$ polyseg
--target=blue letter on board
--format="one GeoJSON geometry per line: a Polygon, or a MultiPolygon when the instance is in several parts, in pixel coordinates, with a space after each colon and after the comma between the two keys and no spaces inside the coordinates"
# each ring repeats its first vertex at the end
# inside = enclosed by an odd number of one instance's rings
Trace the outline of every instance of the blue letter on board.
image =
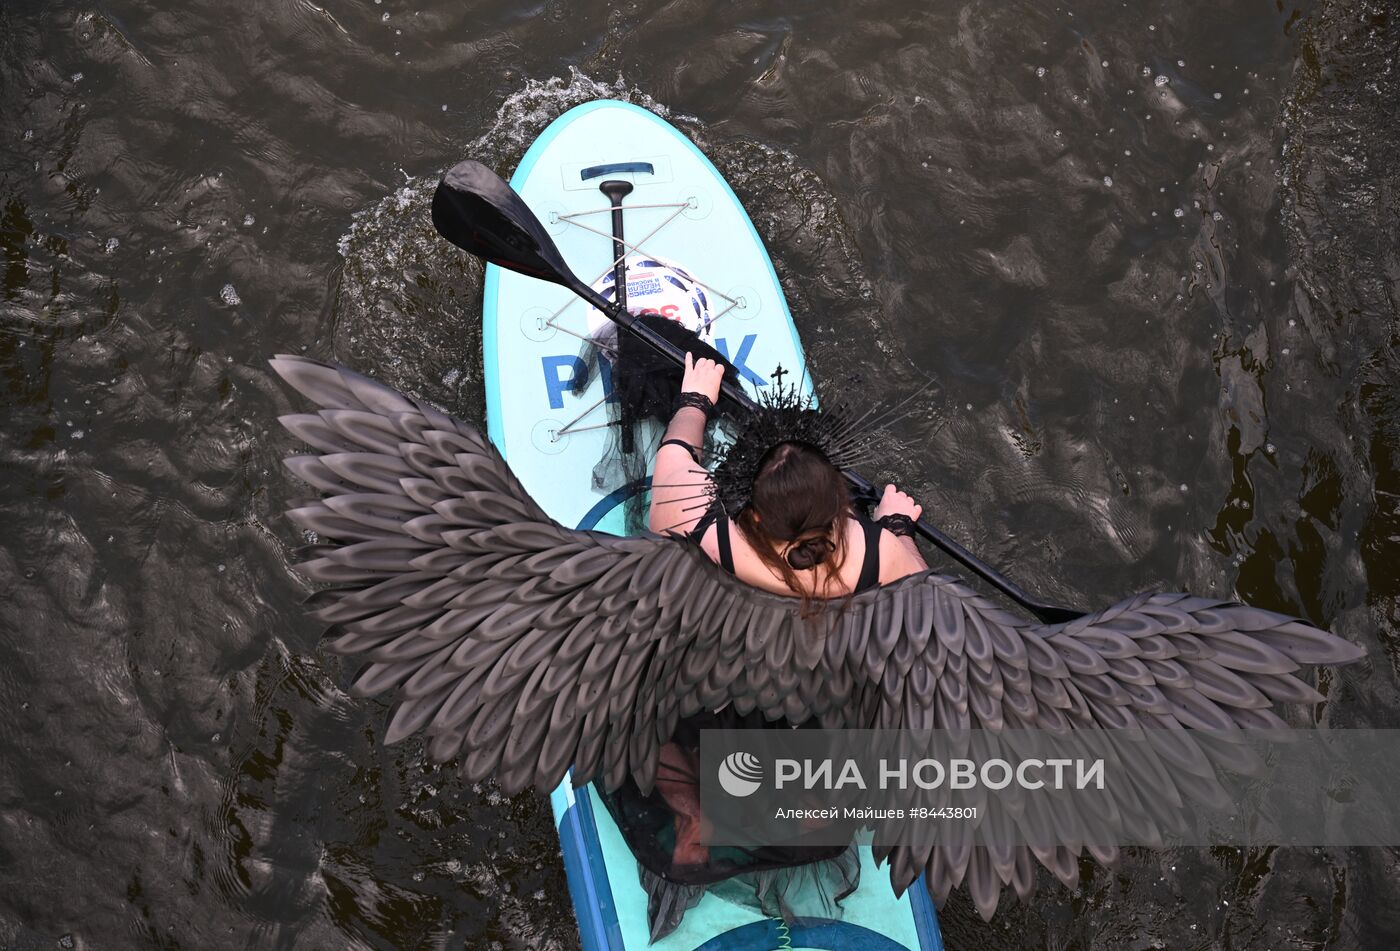
{"type": "Polygon", "coordinates": [[[736,367],[742,377],[750,381],[756,386],[766,386],[767,382],[744,364],[749,355],[756,339],[756,334],[748,334],[742,338],[737,355],[731,357],[728,349],[727,340],[723,338],[716,338],[715,343],[715,348],[736,367]]]}
{"type": "Polygon", "coordinates": [[[571,355],[542,357],[542,363],[549,404],[552,409],[561,409],[563,405],[563,394],[571,390],[587,369],[581,359],[571,355]],[[564,368],[569,368],[568,376],[561,376],[559,371],[564,368]]]}

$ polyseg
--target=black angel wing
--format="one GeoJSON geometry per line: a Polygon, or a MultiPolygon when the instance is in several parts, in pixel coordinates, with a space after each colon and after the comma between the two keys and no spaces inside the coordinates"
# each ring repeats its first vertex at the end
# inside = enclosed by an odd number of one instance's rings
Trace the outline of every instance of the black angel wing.
{"type": "MultiPolygon", "coordinates": [[[[353,694],[395,695],[385,743],[422,731],[434,760],[460,759],[469,778],[495,777],[506,792],[556,786],[572,766],[577,785],[595,778],[614,789],[631,773],[644,791],[653,784],[658,752],[682,717],[732,703],[738,712],[836,727],[887,728],[1282,727],[1271,705],[1321,699],[1294,674],[1300,665],[1354,661],[1360,649],[1292,618],[1246,606],[1177,594],[1143,594],[1065,625],[1041,626],[1009,613],[952,577],[925,572],[853,597],[831,630],[801,620],[796,599],[775,596],[736,581],[690,543],[655,535],[622,537],[561,527],[530,499],[494,447],[475,428],[348,370],[286,355],[271,361],[276,373],[322,409],[281,422],[318,453],[287,459],[289,469],[323,496],[288,514],[317,537],[300,569],[312,580],[336,585],[313,595],[315,616],[330,625],[328,650],[368,661],[352,681],[353,694]]],[[[924,870],[939,897],[965,880],[988,917],[1004,883],[1027,896],[1034,883],[1032,855],[1068,883],[1077,877],[1077,849],[1008,849],[962,844],[888,849],[893,883],[900,891],[924,870]]],[[[1163,796],[1190,798],[1194,791],[1187,776],[1163,796]]]]}
{"type": "Polygon", "coordinates": [[[614,789],[630,772],[644,789],[650,788],[658,751],[682,717],[732,701],[744,712],[756,709],[797,722],[819,715],[836,723],[856,720],[854,681],[832,685],[822,669],[823,644],[798,635],[797,601],[754,590],[720,569],[692,544],[656,535],[625,537],[562,528],[534,504],[493,446],[474,428],[357,374],[303,358],[281,356],[273,369],[323,410],[281,418],[284,426],[319,452],[286,460],[292,472],[324,496],[288,514],[317,538],[299,569],[313,581],[338,585],[312,595],[313,615],[329,625],[327,650],[367,660],[350,687],[359,697],[394,692],[397,702],[384,738],[389,743],[421,730],[436,761],[460,758],[470,779],[494,776],[506,792],[556,786],[571,766],[578,785],[598,776],[614,789]]]}
{"type": "Polygon", "coordinates": [[[1288,729],[1273,704],[1319,702],[1324,698],[1294,674],[1304,665],[1348,663],[1364,655],[1357,646],[1284,615],[1235,603],[1180,594],[1142,594],[1060,626],[1034,624],[1004,610],[952,579],[926,573],[857,597],[864,611],[855,612],[839,635],[853,681],[878,685],[862,727],[1002,731],[1153,730],[1172,739],[1135,747],[1123,761],[1132,782],[1114,791],[1113,809],[1104,815],[1067,812],[1073,802],[1060,803],[1060,814],[1033,816],[1018,811],[1013,791],[982,802],[989,821],[961,840],[877,849],[877,858],[890,858],[892,882],[900,892],[922,873],[940,903],[953,888],[965,883],[982,915],[990,920],[1005,884],[1025,900],[1035,891],[1034,858],[1071,888],[1077,883],[1081,850],[1110,865],[1117,857],[1115,832],[1131,829],[1135,841],[1159,840],[1177,828],[1183,809],[1219,796],[1216,769],[1241,770],[1231,757],[1248,751],[1230,749],[1217,733],[1198,739],[1189,730],[1288,729]],[[1046,829],[1078,830],[1065,838],[1085,845],[1007,846],[1014,837],[993,827],[996,821],[1015,823],[1032,838],[1046,829]]]}

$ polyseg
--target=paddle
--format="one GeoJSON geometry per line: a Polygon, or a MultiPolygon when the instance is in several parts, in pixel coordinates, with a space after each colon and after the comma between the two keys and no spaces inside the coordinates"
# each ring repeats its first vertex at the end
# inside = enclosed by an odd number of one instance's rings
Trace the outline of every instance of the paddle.
{"type": "MultiPolygon", "coordinates": [[[[449,170],[437,187],[432,201],[431,218],[438,233],[455,246],[490,263],[568,288],[653,349],[679,365],[684,363],[684,352],[638,320],[624,308],[602,297],[570,271],[542,223],[509,185],[483,164],[468,159],[449,170]]],[[[1047,624],[1077,619],[1083,613],[1047,603],[1034,597],[923,519],[914,523],[919,535],[1047,624]]],[[[729,373],[721,385],[721,398],[747,411],[757,407],[729,373]]],[[[855,472],[843,473],[859,493],[875,498],[875,486],[855,472]]]]}

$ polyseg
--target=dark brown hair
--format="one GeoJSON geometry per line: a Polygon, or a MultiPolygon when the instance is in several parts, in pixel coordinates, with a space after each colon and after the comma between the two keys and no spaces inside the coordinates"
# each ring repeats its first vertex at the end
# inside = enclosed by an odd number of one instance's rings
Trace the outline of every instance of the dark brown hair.
{"type": "Polygon", "coordinates": [[[813,601],[829,598],[845,556],[845,521],[850,512],[849,491],[843,476],[818,448],[804,442],[790,441],[777,444],[764,455],[754,479],[750,503],[735,518],[761,560],[775,571],[795,594],[802,596],[802,617],[820,612],[822,605],[813,601]],[[814,570],[816,595],[809,594],[798,580],[796,570],[814,570]],[[774,544],[788,546],[782,556],[773,550],[774,544]]]}

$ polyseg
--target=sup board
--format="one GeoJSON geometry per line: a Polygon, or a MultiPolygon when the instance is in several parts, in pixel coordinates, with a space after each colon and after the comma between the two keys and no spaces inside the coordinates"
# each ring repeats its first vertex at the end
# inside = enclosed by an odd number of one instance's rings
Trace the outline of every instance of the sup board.
{"type": "MultiPolygon", "coordinates": [[[[648,110],[623,102],[600,99],[571,109],[546,128],[525,154],[510,183],[546,225],[572,271],[606,289],[613,262],[609,200],[598,190],[601,182],[623,180],[634,185],[623,206],[626,239],[632,244],[628,276],[629,308],[655,292],[682,312],[692,306],[700,314],[706,338],[736,365],[751,396],[776,383],[810,386],[801,344],[769,256],[740,202],[709,160],[679,131],[648,110]],[[682,277],[671,296],[647,281],[672,279],[682,277]]],[[[560,524],[622,533],[622,502],[644,486],[594,486],[592,473],[607,444],[607,374],[589,373],[579,355],[584,338],[597,326],[597,314],[564,288],[490,265],[484,274],[483,341],[488,433],[532,497],[560,524]],[[574,384],[592,377],[585,389],[574,384]]],[[[935,910],[922,878],[896,899],[886,869],[875,867],[869,847],[862,845],[860,888],[843,901],[840,919],[806,918],[787,924],[707,893],[670,935],[650,943],[646,895],[639,882],[637,863],[591,784],[575,790],[567,779],[551,796],[583,951],[767,951],[786,948],[816,951],[942,951],[935,910]]]]}

